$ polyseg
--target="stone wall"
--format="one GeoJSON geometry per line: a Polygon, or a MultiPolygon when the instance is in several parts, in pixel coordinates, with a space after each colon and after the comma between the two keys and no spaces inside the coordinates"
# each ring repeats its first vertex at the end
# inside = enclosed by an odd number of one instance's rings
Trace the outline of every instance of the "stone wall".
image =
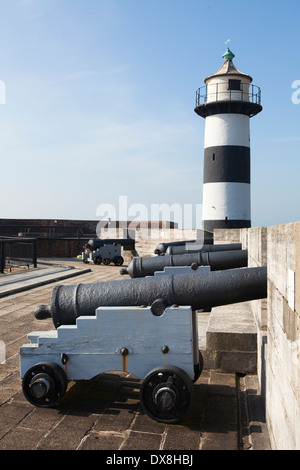
{"type": "Polygon", "coordinates": [[[177,229],[178,225],[171,221],[108,221],[86,220],[44,219],[0,219],[0,236],[23,236],[53,238],[64,237],[89,238],[99,237],[102,231],[113,230],[108,227],[114,227],[120,234],[119,238],[124,238],[124,234],[129,226],[132,231],[147,231],[150,227],[158,232],[168,231],[172,234],[172,229],[177,229]]]}
{"type": "MultiPolygon", "coordinates": [[[[197,238],[197,230],[179,229],[167,228],[159,229],[155,227],[143,227],[139,229],[134,231],[135,240],[138,240],[148,242],[152,241],[157,244],[161,242],[165,242],[179,240],[191,240],[197,238]]],[[[123,238],[124,234],[123,229],[113,228],[105,228],[101,230],[101,238],[123,238]]]]}
{"type": "MultiPolygon", "coordinates": [[[[150,229],[146,228],[144,229],[136,230],[134,234],[135,238],[135,247],[137,255],[141,257],[144,256],[155,256],[154,251],[157,245],[162,242],[174,241],[183,240],[193,240],[197,238],[197,230],[167,229],[154,229],[156,228],[150,229]]],[[[101,238],[123,238],[123,229],[101,229],[101,238]]]]}
{"type": "Polygon", "coordinates": [[[300,449],[300,222],[290,224],[268,227],[268,315],[267,319],[268,337],[266,368],[267,381],[266,394],[266,412],[272,448],[293,450],[300,449]]]}
{"type": "Polygon", "coordinates": [[[214,233],[215,242],[233,241],[242,243],[243,247],[248,249],[248,267],[268,265],[268,299],[256,301],[251,302],[253,314],[257,325],[258,355],[258,377],[262,396],[265,402],[266,418],[271,442],[272,450],[300,450],[300,445],[300,222],[283,225],[236,230],[231,231],[217,230],[214,233]]]}
{"type": "MultiPolygon", "coordinates": [[[[265,350],[267,342],[267,299],[260,299],[251,302],[251,305],[253,314],[257,328],[257,373],[262,397],[265,401],[266,379],[266,352],[265,350]]],[[[240,239],[243,249],[248,249],[248,267],[265,266],[267,265],[267,227],[253,227],[255,228],[241,229],[240,234],[240,239]]]]}
{"type": "Polygon", "coordinates": [[[64,238],[37,238],[37,250],[38,258],[75,258],[82,253],[83,249],[83,245],[90,239],[64,238]]]}

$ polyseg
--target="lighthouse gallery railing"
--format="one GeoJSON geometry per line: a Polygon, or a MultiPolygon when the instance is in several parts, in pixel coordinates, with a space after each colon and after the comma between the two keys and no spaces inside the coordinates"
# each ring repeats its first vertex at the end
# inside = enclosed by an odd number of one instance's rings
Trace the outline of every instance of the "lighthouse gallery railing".
{"type": "Polygon", "coordinates": [[[250,85],[241,83],[241,87],[239,90],[233,89],[228,89],[224,90],[224,81],[219,83],[215,83],[211,85],[205,85],[199,88],[196,92],[196,107],[201,106],[209,102],[222,101],[245,101],[256,104],[261,105],[261,91],[259,87],[255,85],[251,84],[250,85]]]}

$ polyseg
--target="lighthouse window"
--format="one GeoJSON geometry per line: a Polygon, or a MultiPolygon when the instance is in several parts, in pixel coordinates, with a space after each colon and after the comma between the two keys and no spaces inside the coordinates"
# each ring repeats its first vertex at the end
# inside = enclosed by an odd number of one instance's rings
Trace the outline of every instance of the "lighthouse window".
{"type": "Polygon", "coordinates": [[[212,160],[215,161],[215,153],[213,153],[212,160]]]}
{"type": "Polygon", "coordinates": [[[230,90],[241,90],[241,81],[239,80],[229,79],[228,88],[230,90]]]}

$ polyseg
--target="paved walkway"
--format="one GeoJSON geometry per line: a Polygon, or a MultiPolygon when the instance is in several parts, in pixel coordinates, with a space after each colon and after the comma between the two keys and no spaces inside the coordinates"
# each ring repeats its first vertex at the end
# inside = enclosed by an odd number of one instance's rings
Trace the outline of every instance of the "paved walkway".
{"type": "Polygon", "coordinates": [[[40,263],[36,269],[28,269],[10,274],[0,276],[0,298],[9,295],[27,290],[54,282],[59,281],[80,275],[84,273],[90,272],[90,268],[82,269],[77,269],[73,262],[71,266],[65,265],[60,265],[40,263]]]}
{"type": "Polygon", "coordinates": [[[93,266],[68,260],[67,266],[84,270],[90,268],[89,272],[84,271],[76,278],[63,279],[35,287],[31,286],[30,290],[8,293],[0,299],[0,343],[6,362],[0,365],[0,450],[30,450],[34,449],[65,450],[88,450],[93,449],[111,451],[127,450],[176,451],[195,453],[200,450],[228,450],[269,449],[269,443],[265,425],[260,407],[260,398],[256,391],[257,385],[255,375],[244,378],[234,375],[205,370],[194,385],[195,394],[193,410],[184,421],[175,425],[166,425],[152,420],[140,411],[139,398],[140,380],[128,374],[116,372],[101,375],[89,381],[70,382],[67,391],[59,405],[50,409],[35,408],[23,397],[21,380],[19,376],[19,347],[27,341],[27,334],[33,331],[54,329],[51,319],[37,321],[32,312],[37,305],[48,304],[53,287],[57,284],[71,284],[96,282],[125,278],[119,275],[120,268],[113,266],[93,266]]]}

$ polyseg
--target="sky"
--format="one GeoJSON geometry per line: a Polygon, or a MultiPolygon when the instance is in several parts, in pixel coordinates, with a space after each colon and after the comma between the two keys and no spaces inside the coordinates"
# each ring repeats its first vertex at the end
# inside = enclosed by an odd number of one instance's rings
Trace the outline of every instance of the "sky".
{"type": "Polygon", "coordinates": [[[235,55],[234,66],[253,77],[253,83],[261,88],[263,112],[251,119],[251,198],[252,226],[265,226],[300,221],[300,85],[299,34],[300,0],[273,1],[217,0],[0,0],[0,157],[1,161],[0,218],[102,220],[115,212],[117,220],[126,216],[137,220],[156,219],[153,208],[162,204],[187,208],[194,214],[201,209],[202,195],[205,120],[194,112],[196,90],[204,84],[203,80],[221,68],[229,37],[229,46],[235,55]]]}

